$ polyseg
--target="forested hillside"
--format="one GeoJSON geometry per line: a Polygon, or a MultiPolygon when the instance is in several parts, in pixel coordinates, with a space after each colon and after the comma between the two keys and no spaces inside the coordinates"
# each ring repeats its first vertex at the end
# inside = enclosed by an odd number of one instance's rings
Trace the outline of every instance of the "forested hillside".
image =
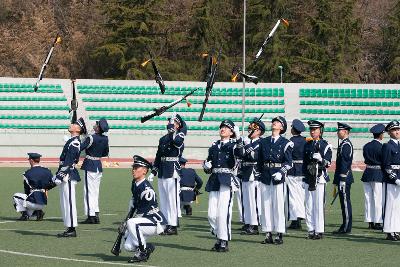
{"type": "MultiPolygon", "coordinates": [[[[221,65],[218,77],[218,81],[228,81],[233,67],[242,65],[243,1],[238,0],[48,0],[0,0],[0,76],[33,77],[37,75],[54,38],[59,33],[63,39],[61,45],[56,47],[45,77],[71,78],[132,79],[153,79],[151,67],[142,68],[139,64],[148,58],[148,50],[152,51],[164,80],[202,80],[205,63],[200,54],[208,51],[222,49],[221,65]]],[[[247,0],[246,58],[247,72],[257,74],[263,82],[279,82],[278,65],[284,66],[284,82],[337,82],[360,83],[398,83],[400,78],[400,4],[398,0],[247,0]],[[254,56],[264,39],[276,22],[282,16],[290,22],[289,27],[280,26],[261,58],[256,64],[252,64],[254,56]]]]}

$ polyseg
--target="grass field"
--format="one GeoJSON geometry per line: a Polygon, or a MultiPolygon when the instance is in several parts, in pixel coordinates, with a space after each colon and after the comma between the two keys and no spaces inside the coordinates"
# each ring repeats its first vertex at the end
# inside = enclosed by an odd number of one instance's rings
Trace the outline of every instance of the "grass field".
{"type": "MultiPolygon", "coordinates": [[[[368,230],[363,220],[363,196],[361,183],[356,173],[356,182],[352,190],[353,214],[353,233],[348,236],[334,236],[330,234],[341,223],[339,200],[330,208],[331,194],[331,184],[327,187],[326,236],[322,241],[305,240],[306,230],[298,231],[289,230],[284,239],[284,244],[280,246],[259,244],[264,235],[246,237],[239,235],[239,228],[237,208],[234,206],[233,231],[233,239],[230,243],[230,252],[223,254],[209,251],[215,240],[208,232],[209,228],[207,220],[207,194],[201,195],[200,203],[194,205],[193,217],[182,217],[178,236],[157,236],[149,240],[156,245],[156,250],[148,262],[136,266],[263,266],[271,265],[280,266],[346,266],[370,266],[397,265],[400,259],[400,243],[386,241],[384,235],[376,231],[368,230]]],[[[57,239],[56,234],[64,230],[60,215],[58,187],[49,192],[49,203],[45,210],[45,219],[41,222],[32,221],[24,222],[14,221],[19,216],[12,207],[11,198],[14,192],[23,192],[21,173],[25,170],[21,168],[1,168],[0,173],[0,254],[0,266],[58,266],[135,265],[126,263],[131,254],[123,251],[118,258],[109,253],[116,236],[116,230],[121,219],[125,216],[130,195],[131,177],[128,169],[105,169],[101,190],[101,225],[78,225],[78,238],[66,239],[57,239]]],[[[77,204],[79,220],[83,220],[83,182],[77,185],[77,204]]],[[[206,181],[206,175],[201,175],[206,181]]]]}

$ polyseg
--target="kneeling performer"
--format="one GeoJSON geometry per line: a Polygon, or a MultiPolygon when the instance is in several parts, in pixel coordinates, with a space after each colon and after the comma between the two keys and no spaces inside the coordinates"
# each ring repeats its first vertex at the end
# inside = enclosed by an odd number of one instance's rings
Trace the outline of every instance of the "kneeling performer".
{"type": "Polygon", "coordinates": [[[133,218],[129,219],[126,224],[125,241],[124,246],[127,251],[134,252],[134,256],[128,261],[130,263],[147,261],[155,248],[152,244],[147,244],[146,239],[151,236],[157,235],[163,232],[167,223],[166,219],[158,207],[155,191],[149,181],[144,178],[151,167],[151,164],[145,159],[139,156],[135,155],[132,167],[132,175],[133,179],[131,188],[132,194],[132,199],[130,203],[131,214],[134,214],[133,218]]]}

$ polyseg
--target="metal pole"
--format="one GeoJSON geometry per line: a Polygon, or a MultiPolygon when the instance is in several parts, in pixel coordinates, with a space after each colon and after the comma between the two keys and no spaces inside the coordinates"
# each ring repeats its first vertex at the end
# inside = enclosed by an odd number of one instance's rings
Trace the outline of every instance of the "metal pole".
{"type": "Polygon", "coordinates": [[[279,65],[278,67],[280,70],[280,83],[283,83],[283,66],[279,65]]]}
{"type": "MultiPolygon", "coordinates": [[[[246,72],[246,68],[245,70],[246,64],[245,60],[246,58],[246,0],[243,0],[243,64],[242,69],[245,74],[246,72]]],[[[242,77],[243,84],[242,91],[242,135],[244,135],[245,113],[245,87],[246,89],[245,79],[246,78],[242,77]]]]}

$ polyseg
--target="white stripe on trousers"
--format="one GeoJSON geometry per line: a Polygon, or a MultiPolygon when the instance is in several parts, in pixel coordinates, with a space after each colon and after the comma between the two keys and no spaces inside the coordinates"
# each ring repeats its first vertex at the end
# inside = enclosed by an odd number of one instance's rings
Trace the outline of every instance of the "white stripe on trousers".
{"type": "Polygon", "coordinates": [[[288,176],[286,180],[286,181],[288,188],[288,204],[289,220],[293,221],[298,219],[299,218],[305,218],[305,191],[303,187],[303,177],[301,176],[288,176]]]}
{"type": "Polygon", "coordinates": [[[77,182],[73,180],[74,181],[62,182],[60,185],[60,197],[61,211],[64,224],[67,227],[75,227],[78,225],[77,222],[77,212],[76,208],[75,189],[77,182]]]}
{"type": "Polygon", "coordinates": [[[159,201],[159,208],[166,218],[168,225],[173,226],[178,226],[178,218],[180,210],[180,203],[179,192],[180,190],[179,179],[173,178],[162,179],[158,178],[159,201]]]}
{"type": "Polygon", "coordinates": [[[398,186],[394,184],[390,184],[386,183],[385,206],[384,223],[383,232],[387,233],[400,232],[400,186],[398,186]]]}
{"type": "Polygon", "coordinates": [[[317,233],[324,233],[324,216],[325,194],[325,183],[317,183],[316,190],[312,191],[308,191],[309,185],[305,184],[306,212],[306,224],[309,232],[314,231],[317,233]]]}
{"type": "Polygon", "coordinates": [[[259,220],[261,208],[261,201],[259,185],[259,181],[249,181],[247,182],[242,182],[242,189],[243,211],[244,222],[245,224],[254,225],[259,225],[259,220]]]}
{"type": "Polygon", "coordinates": [[[239,216],[239,222],[244,223],[244,210],[243,193],[243,186],[241,181],[240,181],[239,185],[240,189],[235,192],[235,196],[237,203],[238,210],[239,216]]]}
{"type": "Polygon", "coordinates": [[[84,203],[85,215],[90,216],[95,216],[97,211],[98,213],[99,211],[99,192],[102,175],[102,172],[93,172],[85,171],[85,178],[84,191],[83,189],[84,195],[84,203]]]}
{"type": "Polygon", "coordinates": [[[273,185],[271,180],[271,185],[265,185],[264,183],[260,183],[261,197],[261,205],[262,209],[261,214],[261,219],[262,231],[267,232],[285,233],[286,228],[285,207],[285,187],[283,183],[277,185],[273,185]]]}
{"type": "Polygon", "coordinates": [[[15,193],[13,196],[13,200],[17,212],[21,212],[26,211],[28,215],[28,216],[32,216],[33,212],[36,210],[42,210],[45,206],[45,205],[33,203],[28,201],[26,201],[27,195],[23,193],[15,193]]]}
{"type": "Polygon", "coordinates": [[[132,252],[136,250],[136,248],[140,245],[146,248],[146,241],[148,237],[152,236],[157,235],[157,225],[149,219],[141,217],[142,218],[132,218],[127,221],[127,235],[124,244],[124,248],[128,251],[132,252]]]}
{"type": "Polygon", "coordinates": [[[383,198],[384,194],[382,194],[382,182],[363,182],[365,206],[364,207],[365,222],[383,223],[382,215],[383,207],[382,208],[383,198]]]}
{"type": "Polygon", "coordinates": [[[230,187],[225,185],[220,185],[219,191],[212,191],[209,193],[208,214],[208,220],[218,239],[221,239],[227,241],[231,240],[231,227],[232,211],[232,207],[233,193],[230,187]]]}

